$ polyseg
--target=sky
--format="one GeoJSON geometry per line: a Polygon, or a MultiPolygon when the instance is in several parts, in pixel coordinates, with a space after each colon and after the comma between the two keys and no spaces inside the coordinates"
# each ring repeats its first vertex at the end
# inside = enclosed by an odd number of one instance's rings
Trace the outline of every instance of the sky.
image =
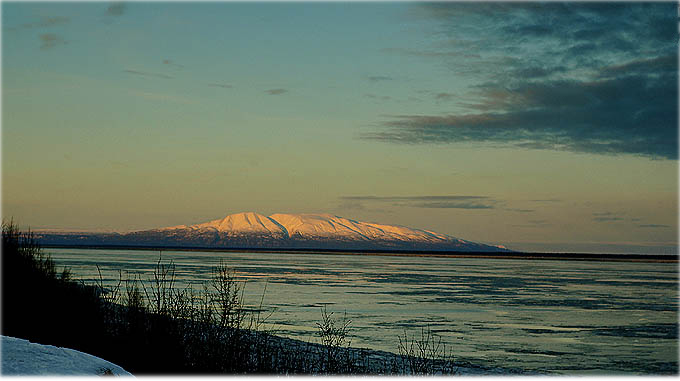
{"type": "Polygon", "coordinates": [[[64,2],[2,2],[2,216],[35,230],[126,231],[204,222],[240,212],[277,213],[329,213],[353,219],[430,230],[473,241],[505,245],[514,250],[678,253],[678,3],[559,3],[298,2],[294,3],[64,2]]]}

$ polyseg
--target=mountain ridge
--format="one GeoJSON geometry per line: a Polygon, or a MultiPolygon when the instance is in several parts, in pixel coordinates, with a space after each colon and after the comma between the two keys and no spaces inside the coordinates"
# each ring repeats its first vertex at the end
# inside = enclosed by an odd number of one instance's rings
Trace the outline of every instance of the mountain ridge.
{"type": "Polygon", "coordinates": [[[46,244],[78,244],[143,245],[196,246],[222,248],[238,247],[243,248],[278,248],[372,250],[380,249],[395,250],[477,251],[487,252],[498,251],[511,251],[500,245],[489,245],[465,240],[427,230],[410,228],[403,226],[364,222],[331,214],[319,213],[290,214],[278,213],[267,216],[253,212],[242,212],[228,215],[222,218],[192,225],[181,225],[124,233],[98,234],[40,234],[39,239],[46,244]]]}

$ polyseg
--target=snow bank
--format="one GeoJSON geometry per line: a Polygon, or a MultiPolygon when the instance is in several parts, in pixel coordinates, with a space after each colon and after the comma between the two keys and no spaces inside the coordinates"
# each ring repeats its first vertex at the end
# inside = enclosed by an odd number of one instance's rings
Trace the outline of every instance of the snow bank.
{"type": "Polygon", "coordinates": [[[0,372],[3,376],[20,375],[32,376],[37,375],[44,375],[63,376],[70,375],[89,376],[104,375],[133,376],[119,366],[95,356],[71,349],[33,343],[23,339],[1,336],[0,347],[2,360],[0,372]]]}

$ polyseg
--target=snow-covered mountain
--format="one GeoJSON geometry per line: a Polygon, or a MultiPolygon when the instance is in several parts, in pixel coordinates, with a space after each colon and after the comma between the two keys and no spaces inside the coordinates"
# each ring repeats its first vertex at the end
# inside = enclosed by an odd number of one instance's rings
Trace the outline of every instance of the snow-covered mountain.
{"type": "Polygon", "coordinates": [[[275,214],[268,216],[252,212],[230,214],[224,218],[193,225],[182,225],[123,234],[70,235],[60,234],[41,234],[42,243],[61,243],[56,241],[65,239],[83,244],[153,245],[233,248],[330,249],[357,250],[425,250],[448,251],[508,251],[504,247],[481,244],[426,230],[408,228],[401,226],[363,222],[329,214],[275,214]]]}

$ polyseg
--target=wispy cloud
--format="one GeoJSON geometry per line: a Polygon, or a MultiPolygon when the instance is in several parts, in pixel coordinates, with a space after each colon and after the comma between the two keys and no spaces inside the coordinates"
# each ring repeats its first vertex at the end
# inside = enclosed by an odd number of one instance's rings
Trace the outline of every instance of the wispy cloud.
{"type": "Polygon", "coordinates": [[[598,222],[609,222],[622,221],[625,219],[624,218],[620,216],[620,214],[608,211],[604,212],[598,212],[592,213],[593,218],[592,219],[593,221],[598,222]]]}
{"type": "Polygon", "coordinates": [[[172,94],[153,92],[136,91],[132,91],[131,94],[137,97],[139,97],[147,100],[169,102],[187,104],[191,104],[196,103],[188,98],[172,94]]]}
{"type": "Polygon", "coordinates": [[[163,65],[166,65],[176,69],[183,69],[184,67],[184,65],[179,64],[169,59],[163,59],[162,61],[163,65]]]}
{"type": "Polygon", "coordinates": [[[428,202],[426,203],[415,203],[407,205],[408,206],[422,208],[432,208],[455,209],[491,209],[496,208],[492,205],[478,202],[428,202]]]}
{"type": "Polygon", "coordinates": [[[595,217],[594,216],[593,221],[598,222],[607,222],[620,221],[624,220],[623,218],[619,217],[595,217]]]}
{"type": "Polygon", "coordinates": [[[432,51],[400,48],[384,48],[380,51],[387,53],[393,53],[414,56],[426,57],[445,58],[459,57],[472,58],[481,58],[480,54],[469,54],[457,51],[438,51],[430,50],[432,51]]]}
{"type": "Polygon", "coordinates": [[[434,97],[437,100],[448,100],[453,99],[457,97],[457,95],[452,93],[441,92],[435,94],[434,97]]]}
{"type": "Polygon", "coordinates": [[[368,76],[367,79],[372,82],[390,81],[394,80],[394,78],[390,76],[376,75],[372,76],[368,76]]]}
{"type": "Polygon", "coordinates": [[[392,98],[391,96],[379,95],[372,94],[368,93],[369,94],[365,94],[364,96],[371,99],[380,100],[384,101],[391,100],[392,98]]]}
{"type": "Polygon", "coordinates": [[[540,220],[530,220],[526,222],[528,223],[522,224],[516,224],[512,225],[513,227],[528,228],[538,228],[549,227],[553,225],[547,220],[543,219],[540,220]]]}
{"type": "Polygon", "coordinates": [[[70,23],[71,19],[69,17],[61,16],[44,16],[35,22],[29,23],[25,23],[18,26],[7,27],[7,31],[15,31],[21,28],[26,29],[41,28],[45,28],[63,25],[70,23]]]}
{"type": "Polygon", "coordinates": [[[228,88],[232,88],[233,86],[228,84],[220,83],[210,83],[207,85],[211,87],[228,88]]]}
{"type": "Polygon", "coordinates": [[[536,211],[533,209],[529,209],[511,208],[507,208],[503,210],[520,213],[531,213],[536,211]]]}
{"type": "Polygon", "coordinates": [[[288,92],[288,90],[287,89],[279,88],[275,88],[277,89],[272,89],[266,90],[266,93],[270,95],[280,95],[288,92]]]}
{"type": "Polygon", "coordinates": [[[395,115],[383,122],[382,128],[363,134],[362,139],[393,143],[418,144],[450,144],[469,143],[598,154],[633,155],[662,159],[678,159],[678,120],[677,5],[672,3],[465,3],[424,3],[419,5],[420,17],[432,20],[438,49],[428,53],[403,50],[401,54],[418,55],[443,62],[456,74],[464,74],[477,82],[457,105],[466,111],[435,115],[421,114],[395,115]]]}
{"type": "Polygon", "coordinates": [[[346,202],[362,203],[366,202],[383,203],[388,203],[394,206],[412,207],[419,208],[464,209],[494,209],[497,201],[487,196],[450,195],[448,196],[344,196],[339,198],[346,202]]]}
{"type": "Polygon", "coordinates": [[[40,34],[39,39],[41,44],[39,49],[49,49],[62,44],[67,44],[67,41],[63,40],[60,36],[52,33],[46,34],[40,34]]]}
{"type": "Polygon", "coordinates": [[[126,4],[123,2],[114,2],[107,7],[106,14],[110,16],[121,16],[125,13],[126,9],[126,4]]]}
{"type": "Polygon", "coordinates": [[[375,207],[375,204],[370,207],[366,206],[363,202],[351,200],[341,200],[337,205],[336,209],[340,212],[350,210],[364,212],[387,214],[393,213],[393,211],[391,210],[379,207],[375,207]]]}
{"type": "Polygon", "coordinates": [[[70,18],[69,17],[61,16],[49,16],[41,18],[41,21],[35,24],[34,25],[38,27],[50,27],[52,26],[68,24],[70,22],[70,18]]]}
{"type": "Polygon", "coordinates": [[[456,195],[434,196],[371,196],[343,196],[342,199],[348,200],[371,201],[387,201],[391,202],[398,201],[443,201],[485,199],[490,198],[486,196],[456,195]]]}
{"type": "Polygon", "coordinates": [[[345,200],[340,203],[338,208],[344,210],[365,210],[366,208],[364,204],[362,202],[350,200],[345,200]]]}
{"type": "Polygon", "coordinates": [[[129,69],[125,69],[124,72],[132,74],[137,75],[154,78],[171,79],[174,77],[161,73],[158,73],[142,71],[129,69]]]}

